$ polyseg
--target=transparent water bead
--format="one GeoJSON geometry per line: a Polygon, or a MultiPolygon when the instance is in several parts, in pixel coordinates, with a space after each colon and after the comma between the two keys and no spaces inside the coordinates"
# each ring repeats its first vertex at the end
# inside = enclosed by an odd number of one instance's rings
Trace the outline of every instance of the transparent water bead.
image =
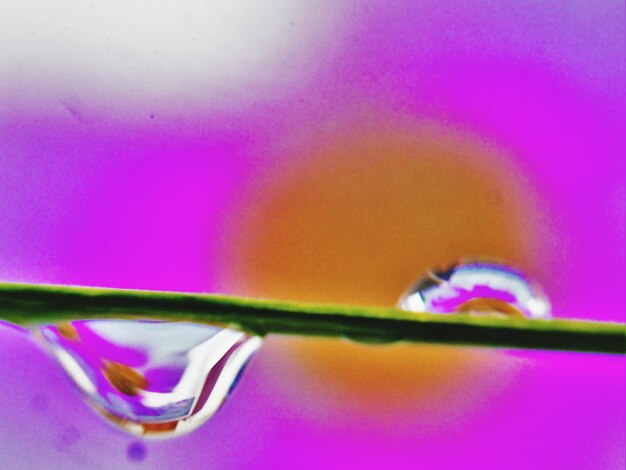
{"type": "Polygon", "coordinates": [[[126,320],[78,320],[57,325],[47,325],[39,329],[40,337],[48,346],[66,371],[96,410],[109,420],[135,435],[178,435],[195,429],[215,413],[234,388],[242,371],[261,343],[261,339],[232,329],[194,323],[126,320]]]}
{"type": "Polygon", "coordinates": [[[449,314],[454,313],[483,314],[492,314],[517,317],[546,318],[550,317],[550,303],[539,286],[517,270],[505,265],[491,262],[469,261],[462,261],[446,268],[430,271],[413,286],[399,301],[400,308],[411,311],[449,314]]]}

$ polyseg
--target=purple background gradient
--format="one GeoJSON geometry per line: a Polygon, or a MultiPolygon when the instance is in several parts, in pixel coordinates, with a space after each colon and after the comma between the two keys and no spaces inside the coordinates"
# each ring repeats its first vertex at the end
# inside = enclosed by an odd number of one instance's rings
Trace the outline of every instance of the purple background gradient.
{"type": "MultiPolygon", "coordinates": [[[[328,274],[298,257],[308,249],[324,259],[324,217],[309,239],[297,239],[310,214],[322,214],[323,199],[289,212],[282,203],[321,175],[342,175],[375,182],[372,192],[403,177],[403,158],[389,157],[389,173],[376,170],[380,155],[365,150],[370,135],[420,135],[416,142],[397,144],[412,149],[425,139],[452,149],[453,157],[433,157],[433,166],[449,160],[469,173],[493,168],[500,197],[515,210],[502,212],[510,230],[494,253],[476,253],[482,236],[468,234],[431,246],[441,263],[462,255],[507,255],[542,281],[558,316],[624,321],[626,316],[625,203],[626,42],[624,2],[405,1],[389,2],[323,1],[215,2],[210,8],[200,2],[139,4],[52,1],[43,6],[34,1],[10,1],[0,20],[0,276],[1,280],[212,292],[361,303],[394,303],[374,277],[357,289],[349,276],[328,274]],[[358,147],[360,159],[345,156],[358,147]]],[[[229,402],[212,421],[193,434],[169,441],[150,441],[144,462],[129,461],[125,450],[133,439],[110,427],[85,406],[57,366],[21,333],[0,325],[0,468],[330,468],[623,469],[626,465],[626,377],[623,357],[557,353],[461,350],[464,366],[437,377],[433,371],[414,376],[420,355],[405,347],[354,347],[353,356],[372,358],[371,349],[390,359],[378,380],[402,383],[402,393],[375,398],[376,379],[361,389],[329,372],[368,367],[367,363],[316,365],[321,349],[335,354],[353,346],[291,338],[269,338],[229,402]],[[426,401],[418,383],[401,382],[406,374],[437,385],[426,401]]],[[[350,242],[335,248],[343,267],[377,254],[358,250],[360,241],[409,259],[415,253],[393,227],[420,232],[423,220],[456,232],[426,197],[416,201],[405,225],[392,223],[375,234],[349,222],[350,242]]],[[[340,220],[352,220],[363,192],[345,196],[339,184],[327,195],[330,201],[356,200],[340,220]]],[[[449,196],[457,215],[476,206],[471,188],[449,196]]],[[[410,281],[404,270],[388,289],[399,296],[410,281]]],[[[415,187],[439,177],[430,166],[414,178],[415,187]]],[[[383,209],[372,207],[372,217],[382,217],[383,209]]]]}

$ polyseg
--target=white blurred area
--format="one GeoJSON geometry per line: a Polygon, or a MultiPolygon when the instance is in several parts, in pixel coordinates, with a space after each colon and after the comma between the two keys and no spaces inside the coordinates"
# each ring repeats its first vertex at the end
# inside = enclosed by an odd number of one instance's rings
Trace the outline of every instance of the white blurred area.
{"type": "Polygon", "coordinates": [[[324,43],[339,17],[339,2],[303,0],[177,0],[110,0],[94,1],[72,0],[2,0],[0,10],[0,107],[9,108],[34,106],[39,113],[61,102],[72,112],[87,105],[125,114],[133,112],[133,106],[149,104],[151,110],[165,109],[169,112],[182,109],[225,106],[288,93],[296,87],[303,87],[312,74],[328,60],[329,46],[324,43]]]}

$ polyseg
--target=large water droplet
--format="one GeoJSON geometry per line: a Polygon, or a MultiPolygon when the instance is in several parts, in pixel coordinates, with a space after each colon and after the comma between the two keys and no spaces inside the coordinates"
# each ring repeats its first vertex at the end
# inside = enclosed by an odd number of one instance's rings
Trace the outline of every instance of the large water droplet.
{"type": "Polygon", "coordinates": [[[261,339],[232,329],[194,323],[126,320],[78,320],[57,325],[47,325],[39,329],[40,337],[48,346],[66,371],[96,410],[113,423],[136,435],[176,435],[194,430],[215,413],[233,389],[248,361],[261,344],[261,339]]]}
{"type": "Polygon", "coordinates": [[[445,268],[430,271],[422,278],[400,299],[399,306],[406,310],[419,312],[442,313],[494,314],[506,316],[537,318],[547,318],[550,314],[550,304],[537,283],[533,282],[520,272],[508,266],[492,262],[462,261],[445,268]]]}

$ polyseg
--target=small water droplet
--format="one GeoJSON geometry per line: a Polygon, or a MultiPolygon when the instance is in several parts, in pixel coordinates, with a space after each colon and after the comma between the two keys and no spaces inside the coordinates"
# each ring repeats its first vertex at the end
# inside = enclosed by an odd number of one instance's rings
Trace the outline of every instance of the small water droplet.
{"type": "Polygon", "coordinates": [[[66,451],[80,440],[81,435],[78,429],[72,426],[71,426],[62,430],[62,431],[57,438],[55,444],[56,449],[62,452],[66,451]]]}
{"type": "Polygon", "coordinates": [[[47,325],[40,328],[38,335],[51,350],[66,371],[96,410],[112,422],[134,435],[178,435],[195,429],[213,415],[232,391],[241,372],[261,343],[261,339],[233,329],[195,323],[123,320],[79,320],[57,325],[47,325]]]}
{"type": "Polygon", "coordinates": [[[143,442],[139,441],[135,441],[130,443],[127,449],[127,455],[129,460],[138,462],[142,461],[146,458],[147,454],[147,449],[143,442]]]}
{"type": "Polygon", "coordinates": [[[413,286],[400,300],[399,305],[402,309],[419,312],[444,313],[490,314],[515,317],[546,318],[550,317],[550,303],[538,285],[529,279],[519,271],[503,264],[477,261],[462,261],[447,267],[430,271],[413,286]]]}
{"type": "Polygon", "coordinates": [[[38,412],[43,412],[47,410],[49,405],[48,399],[45,393],[39,392],[32,396],[31,401],[31,405],[34,410],[38,412]]]}

